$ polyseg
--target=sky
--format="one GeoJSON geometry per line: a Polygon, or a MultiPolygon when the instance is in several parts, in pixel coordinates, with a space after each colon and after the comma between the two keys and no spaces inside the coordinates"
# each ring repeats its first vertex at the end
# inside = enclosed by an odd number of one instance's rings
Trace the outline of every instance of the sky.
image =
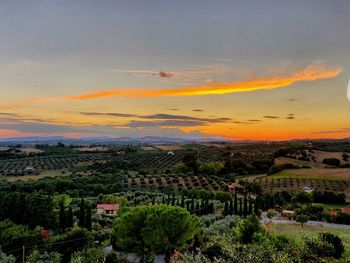
{"type": "Polygon", "coordinates": [[[35,0],[21,1],[5,0],[0,2],[0,137],[45,136],[87,137],[102,136],[118,137],[125,136],[138,136],[205,137],[238,140],[280,140],[310,138],[339,138],[350,137],[350,104],[347,98],[347,91],[350,69],[350,0],[293,0],[242,1],[186,0],[169,1],[165,0],[106,1],[74,0],[67,1],[35,0]]]}

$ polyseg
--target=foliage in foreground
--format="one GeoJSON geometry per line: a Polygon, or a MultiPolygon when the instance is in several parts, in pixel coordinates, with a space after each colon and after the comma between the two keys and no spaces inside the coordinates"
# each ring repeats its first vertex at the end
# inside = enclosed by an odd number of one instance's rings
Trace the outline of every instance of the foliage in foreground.
{"type": "Polygon", "coordinates": [[[138,254],[145,254],[166,253],[167,257],[176,249],[182,249],[187,247],[199,232],[200,222],[197,216],[190,214],[186,209],[176,206],[160,205],[154,206],[139,206],[127,212],[117,219],[114,225],[114,231],[113,235],[115,248],[122,250],[134,252],[138,254]]]}

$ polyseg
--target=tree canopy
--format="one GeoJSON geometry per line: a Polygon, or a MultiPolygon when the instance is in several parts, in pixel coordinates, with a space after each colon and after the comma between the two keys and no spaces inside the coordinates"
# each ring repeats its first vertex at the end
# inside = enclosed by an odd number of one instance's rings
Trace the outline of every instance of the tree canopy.
{"type": "Polygon", "coordinates": [[[182,249],[189,245],[195,236],[199,231],[200,222],[197,216],[190,214],[187,210],[177,206],[161,205],[157,205],[155,206],[140,206],[130,210],[117,219],[114,225],[114,233],[113,237],[117,248],[127,251],[130,250],[135,252],[148,251],[151,253],[169,253],[176,249],[182,249]]]}

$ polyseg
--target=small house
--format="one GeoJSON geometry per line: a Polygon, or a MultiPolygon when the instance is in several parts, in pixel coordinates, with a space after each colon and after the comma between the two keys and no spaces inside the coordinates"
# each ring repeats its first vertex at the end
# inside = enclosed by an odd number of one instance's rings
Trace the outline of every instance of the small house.
{"type": "Polygon", "coordinates": [[[295,211],[291,210],[283,210],[281,213],[281,214],[283,217],[287,217],[289,219],[293,218],[295,214],[295,211]]]}
{"type": "Polygon", "coordinates": [[[341,211],[342,213],[350,215],[350,208],[341,208],[341,211]]]}
{"type": "Polygon", "coordinates": [[[96,214],[101,215],[116,215],[116,214],[119,209],[119,204],[98,204],[97,206],[97,210],[96,214]]]}

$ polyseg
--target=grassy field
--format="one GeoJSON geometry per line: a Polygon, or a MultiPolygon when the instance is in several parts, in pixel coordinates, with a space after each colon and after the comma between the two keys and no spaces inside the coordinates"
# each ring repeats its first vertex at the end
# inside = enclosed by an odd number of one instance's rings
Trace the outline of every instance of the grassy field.
{"type": "Polygon", "coordinates": [[[12,176],[0,177],[9,181],[15,181],[20,180],[24,181],[31,180],[37,180],[45,177],[64,176],[70,174],[68,173],[62,174],[62,169],[58,170],[45,170],[38,175],[32,175],[16,176],[12,176]]]}
{"type": "Polygon", "coordinates": [[[284,157],[279,157],[274,160],[275,165],[292,164],[296,165],[301,167],[306,166],[313,168],[323,168],[327,165],[318,162],[314,162],[308,161],[298,160],[290,158],[284,157]]]}
{"type": "Polygon", "coordinates": [[[274,223],[268,225],[267,228],[273,233],[282,234],[294,239],[297,241],[301,239],[304,235],[305,236],[311,237],[316,235],[321,232],[330,232],[339,236],[343,240],[345,248],[345,252],[344,256],[348,259],[350,258],[350,229],[342,229],[328,228],[320,226],[311,226],[305,225],[302,229],[300,225],[290,224],[278,224],[274,223]]]}
{"type": "Polygon", "coordinates": [[[350,181],[350,168],[314,168],[312,169],[288,169],[269,176],[270,179],[295,178],[296,179],[308,179],[331,180],[343,180],[350,181]]]}

